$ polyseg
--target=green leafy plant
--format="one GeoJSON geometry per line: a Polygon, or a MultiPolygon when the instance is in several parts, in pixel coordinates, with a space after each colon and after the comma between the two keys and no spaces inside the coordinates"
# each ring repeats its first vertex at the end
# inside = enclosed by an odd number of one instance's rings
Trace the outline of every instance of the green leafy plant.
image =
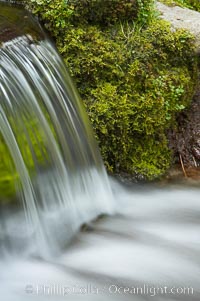
{"type": "Polygon", "coordinates": [[[138,23],[142,25],[146,25],[150,23],[157,15],[157,12],[154,5],[155,3],[155,1],[153,0],[147,1],[149,0],[137,0],[138,6],[138,12],[137,19],[138,23]]]}

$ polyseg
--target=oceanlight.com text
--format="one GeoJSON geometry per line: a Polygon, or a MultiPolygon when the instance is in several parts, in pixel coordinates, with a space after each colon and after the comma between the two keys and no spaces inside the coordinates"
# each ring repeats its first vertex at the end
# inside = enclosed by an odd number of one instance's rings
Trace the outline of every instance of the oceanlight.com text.
{"type": "Polygon", "coordinates": [[[106,285],[97,287],[99,286],[93,284],[77,285],[79,284],[72,285],[48,284],[50,285],[44,284],[28,284],[25,288],[25,293],[30,295],[34,294],[40,296],[57,296],[80,295],[97,295],[101,294],[118,295],[132,295],[149,296],[153,297],[161,295],[171,295],[169,296],[175,295],[179,296],[182,295],[186,296],[190,296],[194,295],[194,289],[191,287],[160,286],[146,285],[146,284],[139,286],[122,286],[115,284],[106,285]]]}

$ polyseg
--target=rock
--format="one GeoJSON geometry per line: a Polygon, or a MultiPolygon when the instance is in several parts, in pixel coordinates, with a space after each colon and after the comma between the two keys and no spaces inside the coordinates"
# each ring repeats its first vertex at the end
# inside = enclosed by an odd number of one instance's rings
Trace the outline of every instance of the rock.
{"type": "Polygon", "coordinates": [[[172,27],[176,29],[181,28],[183,28],[189,31],[194,35],[196,43],[197,51],[199,54],[200,52],[200,13],[196,11],[187,8],[183,8],[178,6],[170,6],[170,7],[162,3],[158,2],[157,1],[156,6],[159,12],[161,13],[160,18],[161,18],[168,21],[172,24],[172,27]]]}

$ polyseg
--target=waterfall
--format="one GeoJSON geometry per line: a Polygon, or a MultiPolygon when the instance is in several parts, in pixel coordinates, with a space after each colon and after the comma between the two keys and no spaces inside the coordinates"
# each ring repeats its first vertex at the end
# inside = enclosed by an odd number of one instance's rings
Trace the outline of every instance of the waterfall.
{"type": "Polygon", "coordinates": [[[114,179],[108,179],[88,120],[78,94],[61,59],[52,43],[34,19],[24,9],[0,2],[0,290],[3,301],[43,301],[47,300],[102,301],[154,300],[159,301],[200,301],[200,242],[199,238],[200,224],[199,182],[187,178],[167,184],[167,180],[151,184],[120,184],[114,179]],[[90,223],[87,231],[77,231],[83,223],[90,223]],[[96,220],[97,215],[119,213],[96,220]],[[72,240],[76,232],[76,238],[72,240]]]}
{"type": "Polygon", "coordinates": [[[1,212],[0,223],[0,233],[1,251],[9,250],[13,252],[18,251],[29,251],[34,254],[45,257],[59,251],[79,228],[81,224],[89,221],[102,213],[111,214],[114,209],[111,192],[105,171],[88,119],[75,88],[63,62],[52,43],[37,23],[26,11],[20,8],[14,8],[4,4],[0,4],[0,112],[0,208],[1,212]],[[15,17],[14,24],[9,16],[13,14],[13,9],[19,17],[15,17]],[[27,26],[28,21],[32,26],[27,26]],[[26,25],[23,29],[23,21],[26,25]],[[18,22],[19,28],[15,28],[18,22]]]}

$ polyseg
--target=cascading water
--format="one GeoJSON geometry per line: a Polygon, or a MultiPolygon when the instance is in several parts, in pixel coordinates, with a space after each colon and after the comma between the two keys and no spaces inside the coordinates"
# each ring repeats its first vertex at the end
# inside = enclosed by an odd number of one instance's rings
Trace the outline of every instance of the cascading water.
{"type": "MultiPolygon", "coordinates": [[[[23,210],[15,209],[14,213],[9,212],[9,218],[4,212],[0,223],[1,235],[0,240],[6,240],[11,245],[18,240],[18,245],[24,247],[24,242],[34,245],[36,253],[46,257],[48,252],[60,247],[82,224],[102,213],[111,213],[113,209],[110,190],[100,156],[84,111],[80,103],[79,98],[62,61],[52,44],[33,20],[29,20],[30,25],[23,35],[14,28],[12,22],[5,15],[0,14],[0,23],[2,27],[0,37],[2,42],[0,50],[0,143],[1,161],[0,182],[1,189],[0,198],[6,203],[12,198],[22,202],[23,210]],[[7,40],[15,34],[14,38],[7,40]]],[[[16,12],[20,11],[20,19],[27,20],[27,12],[15,8],[16,12]]],[[[14,8],[3,5],[4,11],[9,15],[14,8]]],[[[3,206],[8,210],[8,204],[3,206]]]]}
{"type": "Polygon", "coordinates": [[[40,28],[24,10],[0,3],[0,185],[0,293],[2,300],[9,301],[81,300],[92,301],[140,300],[171,301],[200,301],[200,258],[199,223],[200,213],[199,188],[182,185],[144,186],[146,185],[122,186],[107,178],[86,116],[82,108],[75,89],[57,52],[40,28]],[[64,249],[66,244],[82,223],[90,221],[100,213],[110,213],[114,211],[120,213],[114,217],[101,219],[90,224],[89,231],[78,233],[73,241],[64,249]]]}

